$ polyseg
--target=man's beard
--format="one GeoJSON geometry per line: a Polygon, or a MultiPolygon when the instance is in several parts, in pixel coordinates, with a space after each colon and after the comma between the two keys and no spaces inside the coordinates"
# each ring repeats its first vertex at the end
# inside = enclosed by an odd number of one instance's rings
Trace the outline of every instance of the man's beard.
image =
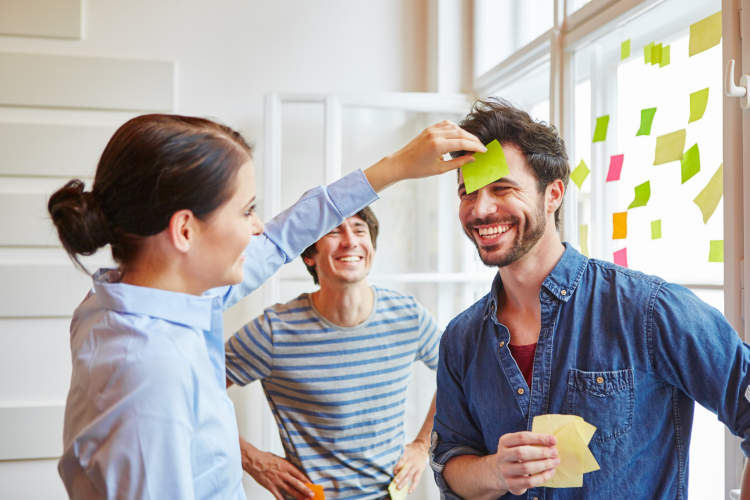
{"type": "Polygon", "coordinates": [[[536,211],[521,234],[518,217],[514,217],[504,220],[476,219],[464,227],[465,234],[473,242],[477,249],[480,258],[485,266],[502,268],[516,262],[530,251],[542,237],[546,229],[546,213],[544,201],[544,196],[540,196],[540,200],[536,211]],[[482,246],[475,240],[473,230],[476,226],[489,225],[494,224],[514,224],[516,228],[516,236],[510,249],[504,254],[494,254],[499,249],[500,244],[489,246],[482,246]]]}

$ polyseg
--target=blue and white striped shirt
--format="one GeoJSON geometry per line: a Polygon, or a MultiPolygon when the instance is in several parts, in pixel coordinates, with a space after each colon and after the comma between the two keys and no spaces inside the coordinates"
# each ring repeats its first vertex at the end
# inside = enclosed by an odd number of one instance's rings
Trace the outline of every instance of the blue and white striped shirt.
{"type": "Polygon", "coordinates": [[[303,471],[315,484],[324,485],[326,499],[378,499],[386,495],[394,467],[404,450],[404,422],[406,395],[413,362],[419,360],[436,370],[441,332],[432,316],[412,296],[374,287],[375,301],[371,316],[357,327],[342,328],[326,320],[316,308],[309,294],[304,294],[284,305],[277,304],[239,331],[225,344],[228,378],[240,386],[260,379],[277,422],[288,459],[303,471]]]}

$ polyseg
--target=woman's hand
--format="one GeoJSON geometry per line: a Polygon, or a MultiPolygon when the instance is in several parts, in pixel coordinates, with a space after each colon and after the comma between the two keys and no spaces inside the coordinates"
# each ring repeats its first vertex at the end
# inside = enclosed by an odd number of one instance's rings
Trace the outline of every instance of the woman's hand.
{"type": "Polygon", "coordinates": [[[240,437],[240,444],[243,469],[260,485],[272,493],[277,500],[284,500],[284,491],[298,500],[305,500],[313,497],[315,493],[304,484],[312,482],[290,462],[274,454],[259,450],[240,437]]]}
{"type": "Polygon", "coordinates": [[[378,192],[399,181],[407,179],[414,179],[438,175],[458,168],[475,160],[471,155],[467,155],[447,161],[443,159],[443,155],[455,151],[462,151],[485,152],[486,148],[475,136],[465,131],[452,122],[446,120],[426,129],[405,147],[363,171],[374,190],[378,192]]]}

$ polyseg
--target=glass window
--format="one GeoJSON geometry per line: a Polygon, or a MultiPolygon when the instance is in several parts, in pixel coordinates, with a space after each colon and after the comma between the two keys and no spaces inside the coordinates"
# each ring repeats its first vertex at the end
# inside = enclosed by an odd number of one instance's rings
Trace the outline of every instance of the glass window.
{"type": "Polygon", "coordinates": [[[553,27],[554,21],[554,0],[476,0],[475,5],[475,28],[476,32],[475,47],[476,74],[481,75],[553,27]]]}
{"type": "Polygon", "coordinates": [[[534,69],[519,75],[515,75],[513,81],[499,87],[489,94],[507,99],[516,106],[526,111],[535,119],[549,122],[550,112],[550,101],[549,97],[550,85],[550,62],[539,64],[529,63],[534,69]]]}
{"type": "MultiPolygon", "coordinates": [[[[709,262],[713,242],[723,242],[723,203],[719,202],[707,222],[695,199],[711,182],[722,164],[723,143],[722,92],[722,51],[721,44],[689,58],[689,26],[721,10],[721,1],[668,0],[574,53],[575,105],[566,107],[566,112],[574,112],[574,133],[571,156],[573,170],[583,161],[591,172],[579,188],[571,181],[569,188],[576,197],[575,217],[579,228],[586,226],[589,256],[622,264],[618,257],[625,255],[628,267],[678,283],[689,285],[700,298],[723,312],[723,262],[709,262]],[[691,113],[691,94],[707,92],[708,98],[704,113],[691,113]],[[658,158],[669,134],[678,140],[666,162],[658,158]],[[608,117],[606,137],[601,141],[593,142],[601,128],[602,117],[608,117]],[[623,154],[620,174],[615,175],[618,156],[623,154]],[[625,219],[626,223],[615,226],[616,218],[625,219]],[[696,150],[699,163],[691,161],[696,150]],[[662,50],[651,50],[653,44],[662,50]]],[[[724,465],[724,428],[714,415],[697,404],[691,444],[689,497],[718,498],[724,495],[722,481],[724,465]]]]}
{"type": "Polygon", "coordinates": [[[585,5],[591,2],[591,0],[568,0],[566,5],[568,14],[575,12],[581,8],[585,5]]]}

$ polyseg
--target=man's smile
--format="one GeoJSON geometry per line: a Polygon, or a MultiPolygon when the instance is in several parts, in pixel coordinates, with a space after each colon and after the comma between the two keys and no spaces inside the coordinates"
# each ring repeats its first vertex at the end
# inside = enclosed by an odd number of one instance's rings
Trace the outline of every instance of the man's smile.
{"type": "Polygon", "coordinates": [[[479,240],[484,243],[495,242],[500,239],[502,235],[514,227],[516,224],[493,224],[491,225],[483,225],[478,227],[474,227],[473,231],[479,236],[479,240]]]}

